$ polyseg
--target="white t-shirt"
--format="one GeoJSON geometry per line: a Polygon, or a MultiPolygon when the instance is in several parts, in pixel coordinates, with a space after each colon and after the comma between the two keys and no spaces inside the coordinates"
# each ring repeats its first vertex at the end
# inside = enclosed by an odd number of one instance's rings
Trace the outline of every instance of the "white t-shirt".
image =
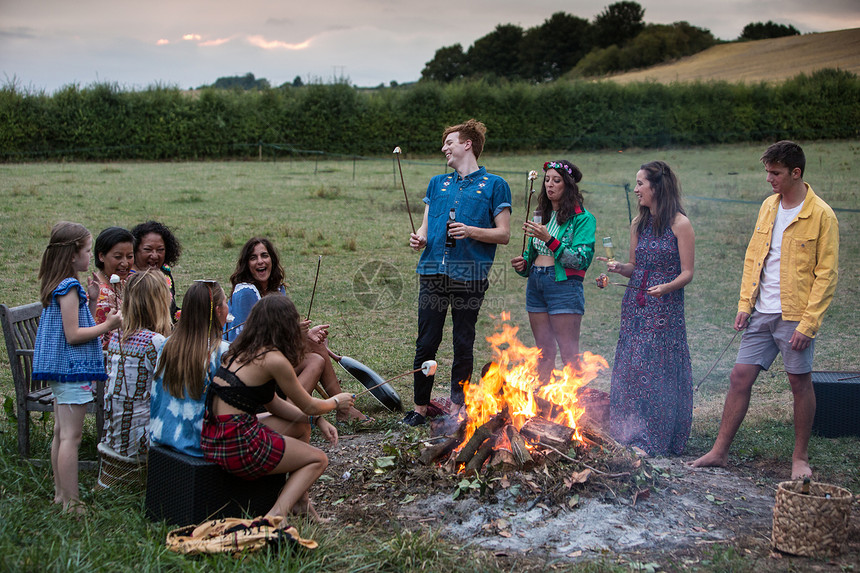
{"type": "Polygon", "coordinates": [[[791,209],[784,209],[780,201],[774,224],[769,252],[765,260],[763,269],[760,279],[760,291],[754,308],[762,313],[782,314],[780,292],[780,273],[781,245],[784,232],[803,207],[803,202],[791,209]]]}

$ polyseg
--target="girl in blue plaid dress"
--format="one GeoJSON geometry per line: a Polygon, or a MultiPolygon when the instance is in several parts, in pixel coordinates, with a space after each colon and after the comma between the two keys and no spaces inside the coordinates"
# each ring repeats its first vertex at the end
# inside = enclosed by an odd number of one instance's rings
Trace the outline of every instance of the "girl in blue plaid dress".
{"type": "Polygon", "coordinates": [[[88,306],[86,292],[78,279],[78,274],[88,270],[91,254],[92,236],[84,226],[69,222],[60,222],[53,226],[49,243],[41,259],[39,278],[41,282],[40,297],[43,307],[35,343],[32,379],[48,381],[54,396],[54,432],[51,448],[51,459],[55,488],[54,503],[61,504],[64,510],[82,512],[79,496],[78,473],[78,454],[87,404],[93,400],[94,381],[107,379],[99,337],[120,325],[121,315],[115,310],[109,312],[104,322],[96,325],[88,306]]]}

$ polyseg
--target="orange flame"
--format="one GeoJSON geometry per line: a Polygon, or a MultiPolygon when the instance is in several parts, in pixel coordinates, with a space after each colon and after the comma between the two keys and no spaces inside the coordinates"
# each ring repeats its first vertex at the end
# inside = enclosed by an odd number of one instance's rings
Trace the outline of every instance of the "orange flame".
{"type": "Polygon", "coordinates": [[[540,415],[554,422],[578,430],[573,438],[582,441],[576,423],[585,411],[578,403],[577,391],[596,377],[600,370],[608,367],[606,360],[601,356],[586,352],[582,354],[578,364],[565,366],[562,370],[553,370],[549,381],[542,386],[538,377],[538,363],[540,352],[539,348],[525,346],[517,337],[519,328],[507,323],[510,319],[509,313],[503,312],[500,318],[500,331],[486,338],[492,348],[494,359],[488,370],[477,385],[466,383],[464,387],[466,408],[468,419],[464,443],[470,438],[476,429],[507,407],[514,427],[520,430],[527,420],[539,414],[539,400],[546,401],[540,415]]]}

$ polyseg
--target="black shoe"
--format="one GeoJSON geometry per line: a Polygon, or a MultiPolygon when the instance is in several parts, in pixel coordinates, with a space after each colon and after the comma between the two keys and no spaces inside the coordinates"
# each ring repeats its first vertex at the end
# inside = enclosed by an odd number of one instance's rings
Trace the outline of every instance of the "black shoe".
{"type": "Polygon", "coordinates": [[[425,424],[426,420],[425,416],[415,411],[410,411],[406,415],[401,422],[402,423],[413,427],[425,424]]]}

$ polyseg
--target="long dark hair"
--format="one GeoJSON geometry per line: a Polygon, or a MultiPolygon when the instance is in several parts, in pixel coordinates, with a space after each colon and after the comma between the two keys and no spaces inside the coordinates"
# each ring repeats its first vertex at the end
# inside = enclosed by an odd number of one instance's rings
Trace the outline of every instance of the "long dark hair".
{"type": "MultiPolygon", "coordinates": [[[[544,173],[551,168],[560,174],[565,184],[565,191],[559,203],[559,208],[556,214],[556,221],[561,225],[575,213],[576,206],[581,205],[583,201],[582,194],[577,184],[582,178],[582,173],[577,166],[566,160],[545,162],[544,167],[544,173]]],[[[546,193],[545,177],[538,198],[538,209],[541,213],[542,219],[545,223],[549,222],[552,212],[552,204],[546,193]]],[[[530,217],[531,213],[526,215],[530,217]]]]}
{"type": "Polygon", "coordinates": [[[236,286],[241,283],[248,283],[255,284],[252,274],[249,267],[249,262],[255,248],[259,244],[263,244],[269,254],[271,261],[271,273],[266,288],[266,292],[277,292],[284,283],[284,270],[280,263],[279,255],[276,249],[269,239],[262,237],[251,237],[242,248],[234,271],[230,278],[232,286],[231,295],[236,286]]]}
{"type": "Polygon", "coordinates": [[[266,351],[274,349],[280,351],[295,367],[303,361],[305,350],[305,336],[301,330],[299,314],[294,304],[288,297],[275,294],[264,297],[253,306],[241,332],[231,344],[229,349],[222,358],[222,362],[226,363],[233,359],[243,362],[249,362],[266,351]]]}
{"type": "Polygon", "coordinates": [[[214,281],[197,281],[189,288],[184,297],[182,313],[173,333],[167,340],[158,362],[155,375],[163,377],[163,385],[169,394],[180,399],[184,398],[183,390],[187,390],[189,396],[196,400],[202,396],[211,355],[220,343],[221,327],[215,316],[215,309],[226,303],[226,298],[220,285],[214,281]]]}
{"type": "MultiPolygon", "coordinates": [[[[671,227],[674,218],[677,213],[686,214],[681,203],[681,186],[676,176],[667,163],[657,160],[646,163],[640,166],[640,170],[644,171],[653,193],[653,199],[656,204],[655,213],[653,217],[653,229],[655,236],[662,236],[667,228],[671,227]]],[[[637,227],[637,234],[641,235],[652,216],[649,207],[640,206],[639,214],[636,219],[637,227]]]]}

